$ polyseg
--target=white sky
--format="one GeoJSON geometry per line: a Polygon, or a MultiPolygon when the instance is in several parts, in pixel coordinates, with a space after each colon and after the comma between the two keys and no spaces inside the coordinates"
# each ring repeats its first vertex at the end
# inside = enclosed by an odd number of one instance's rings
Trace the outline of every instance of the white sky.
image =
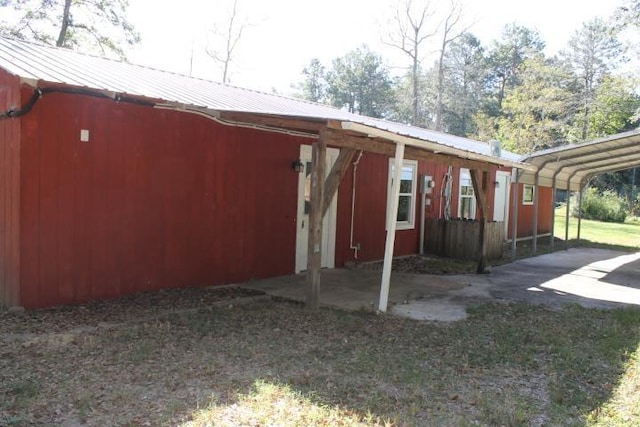
{"type": "MultiPolygon", "coordinates": [[[[387,32],[395,0],[239,0],[239,14],[252,24],[246,29],[239,44],[230,76],[230,82],[235,85],[267,91],[275,90],[285,94],[292,93],[291,84],[301,81],[301,70],[314,56],[328,66],[330,61],[363,44],[367,44],[372,50],[381,54],[392,69],[407,66],[406,58],[396,50],[381,43],[381,39],[387,32]]],[[[216,22],[225,22],[233,0],[130,0],[129,18],[139,31],[143,40],[128,56],[131,62],[189,75],[191,58],[193,50],[193,76],[213,80],[221,80],[221,72],[204,51],[207,33],[216,22]]],[[[621,0],[466,0],[465,14],[469,23],[475,22],[470,30],[487,46],[501,35],[505,24],[513,22],[538,30],[547,45],[547,54],[553,54],[564,47],[569,38],[583,23],[597,16],[608,18],[621,0]]]]}

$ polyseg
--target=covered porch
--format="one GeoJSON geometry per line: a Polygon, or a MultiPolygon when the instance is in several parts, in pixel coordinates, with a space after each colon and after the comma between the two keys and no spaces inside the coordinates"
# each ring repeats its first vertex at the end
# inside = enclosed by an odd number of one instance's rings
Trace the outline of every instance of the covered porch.
{"type": "MultiPolygon", "coordinates": [[[[389,198],[383,268],[377,279],[380,284],[379,295],[376,299],[377,310],[387,312],[391,290],[391,267],[397,228],[396,221],[401,193],[402,170],[404,160],[425,161],[469,169],[479,213],[479,231],[477,235],[477,273],[484,273],[487,260],[487,236],[489,217],[489,192],[493,187],[491,180],[491,168],[534,169],[529,165],[493,152],[489,144],[396,123],[338,112],[326,117],[301,115],[294,117],[274,113],[214,112],[207,110],[197,110],[199,114],[213,115],[216,121],[235,126],[255,126],[263,130],[280,129],[284,131],[304,134],[313,139],[310,185],[310,208],[308,224],[308,242],[305,281],[305,301],[310,308],[317,308],[320,303],[321,274],[322,258],[323,220],[346,172],[359,153],[365,152],[386,156],[392,159],[394,174],[388,194],[389,198]],[[328,147],[340,148],[340,153],[329,172],[326,157],[328,147]]],[[[379,188],[380,197],[387,197],[387,188],[379,188]]],[[[419,222],[424,225],[424,217],[419,222]]]]}

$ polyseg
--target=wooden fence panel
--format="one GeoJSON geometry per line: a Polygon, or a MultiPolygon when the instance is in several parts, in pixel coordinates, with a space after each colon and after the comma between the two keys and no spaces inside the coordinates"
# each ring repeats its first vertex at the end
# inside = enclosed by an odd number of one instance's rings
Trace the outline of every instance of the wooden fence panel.
{"type": "MultiPolygon", "coordinates": [[[[427,219],[425,230],[425,252],[447,257],[466,260],[476,260],[479,250],[479,239],[480,225],[479,221],[463,220],[457,220],[427,219]]],[[[487,258],[496,259],[502,257],[504,238],[504,222],[487,222],[487,258]]]]}

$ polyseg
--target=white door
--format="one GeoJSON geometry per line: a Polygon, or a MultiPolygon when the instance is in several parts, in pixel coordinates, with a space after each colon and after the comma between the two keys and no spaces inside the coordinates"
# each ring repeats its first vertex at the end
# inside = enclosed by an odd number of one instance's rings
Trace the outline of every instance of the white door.
{"type": "MultiPolygon", "coordinates": [[[[312,147],[308,145],[301,145],[300,150],[300,158],[304,166],[304,172],[299,174],[298,193],[297,226],[296,253],[295,270],[296,274],[307,269],[307,264],[309,211],[310,207],[310,193],[312,158],[312,147]]],[[[337,192],[323,220],[323,226],[321,260],[321,267],[333,268],[335,264],[336,219],[336,218],[337,192]]],[[[339,154],[339,150],[327,147],[326,175],[328,175],[339,154]]]]}
{"type": "Polygon", "coordinates": [[[510,173],[499,171],[496,174],[495,192],[494,203],[494,211],[493,217],[494,221],[504,222],[505,226],[505,237],[508,225],[509,207],[510,181],[510,173]]]}

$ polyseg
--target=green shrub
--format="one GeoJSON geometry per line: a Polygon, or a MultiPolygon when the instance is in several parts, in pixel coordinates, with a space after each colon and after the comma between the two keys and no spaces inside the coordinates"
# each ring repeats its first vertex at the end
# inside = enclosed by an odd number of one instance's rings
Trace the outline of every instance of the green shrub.
{"type": "MultiPolygon", "coordinates": [[[[624,223],[628,214],[628,210],[625,201],[614,192],[608,190],[600,193],[594,188],[589,188],[585,191],[582,203],[582,218],[587,219],[597,220],[605,222],[613,222],[624,223]]],[[[578,216],[578,204],[576,203],[573,210],[573,216],[578,216]]]]}

